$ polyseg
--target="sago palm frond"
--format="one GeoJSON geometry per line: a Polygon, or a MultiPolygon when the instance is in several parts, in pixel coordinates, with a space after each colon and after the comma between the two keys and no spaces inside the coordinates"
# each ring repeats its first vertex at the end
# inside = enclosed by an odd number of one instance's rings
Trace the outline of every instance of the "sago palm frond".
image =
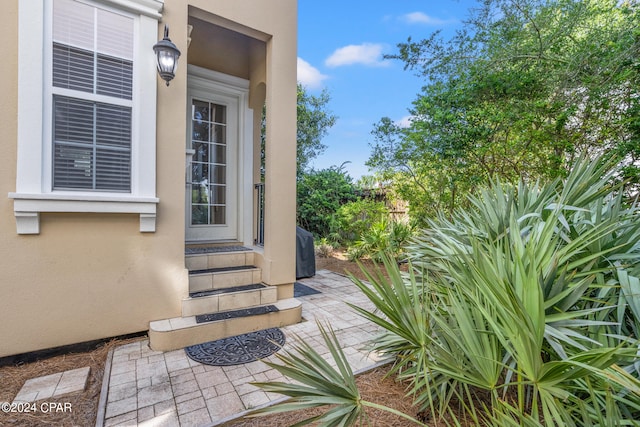
{"type": "Polygon", "coordinates": [[[311,345],[296,336],[292,351],[286,351],[275,354],[283,364],[264,362],[295,382],[260,382],[252,384],[266,391],[282,394],[291,398],[284,402],[255,411],[250,416],[254,416],[327,406],[327,410],[320,415],[303,420],[294,426],[300,426],[314,422],[321,426],[349,426],[358,422],[363,424],[367,419],[365,407],[375,408],[389,412],[417,424],[422,424],[408,415],[394,409],[361,399],[353,372],[333,330],[329,325],[326,329],[321,323],[317,322],[322,337],[329,351],[333,364],[318,353],[311,345]]]}

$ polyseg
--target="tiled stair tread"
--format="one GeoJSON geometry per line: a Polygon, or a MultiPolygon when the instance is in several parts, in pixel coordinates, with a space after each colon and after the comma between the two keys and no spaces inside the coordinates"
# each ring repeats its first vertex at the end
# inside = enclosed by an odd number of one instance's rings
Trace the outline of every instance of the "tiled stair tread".
{"type": "Polygon", "coordinates": [[[189,247],[185,248],[185,255],[200,254],[216,253],[227,252],[251,251],[251,249],[243,246],[235,245],[233,246],[219,246],[197,247],[189,247]]]}
{"type": "MultiPolygon", "coordinates": [[[[156,332],[162,333],[193,328],[194,327],[206,326],[211,325],[220,324],[223,322],[209,322],[198,324],[196,321],[196,315],[192,316],[184,317],[183,316],[171,318],[155,320],[150,322],[150,330],[156,332]]],[[[289,298],[279,300],[272,304],[279,310],[272,312],[266,312],[267,315],[285,312],[295,309],[298,309],[302,306],[300,300],[293,298],[289,298]]]]}
{"type": "Polygon", "coordinates": [[[246,265],[244,266],[237,266],[229,267],[215,268],[196,270],[192,270],[188,273],[192,275],[195,274],[215,273],[220,272],[229,272],[233,271],[252,270],[258,267],[251,265],[246,265]]]}
{"type": "Polygon", "coordinates": [[[216,295],[233,292],[238,292],[265,288],[268,286],[261,284],[250,284],[248,285],[238,286],[234,287],[218,289],[205,291],[193,292],[189,294],[189,297],[194,298],[204,297],[209,296],[216,295]]]}
{"type": "Polygon", "coordinates": [[[278,307],[274,305],[266,305],[252,308],[207,314],[199,315],[195,316],[196,323],[202,323],[223,320],[235,318],[240,317],[245,317],[270,313],[279,311],[278,307]]]}

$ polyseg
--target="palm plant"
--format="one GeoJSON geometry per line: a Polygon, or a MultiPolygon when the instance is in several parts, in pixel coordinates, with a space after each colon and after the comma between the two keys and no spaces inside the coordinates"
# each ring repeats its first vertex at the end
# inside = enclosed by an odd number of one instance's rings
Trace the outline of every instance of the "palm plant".
{"type": "MultiPolygon", "coordinates": [[[[606,161],[587,161],[583,158],[564,181],[557,180],[546,186],[521,184],[516,188],[495,183],[477,198],[471,198],[472,209],[457,212],[451,221],[441,217],[432,222],[410,250],[424,286],[441,308],[432,315],[438,326],[432,333],[436,342],[451,342],[458,347],[451,355],[462,354],[504,364],[499,382],[478,383],[475,375],[468,375],[468,365],[476,363],[466,360],[462,376],[446,374],[457,381],[451,388],[470,385],[491,391],[491,411],[488,419],[496,420],[496,410],[544,420],[550,425],[581,425],[601,415],[597,408],[614,404],[616,410],[608,413],[613,420],[638,416],[639,395],[611,379],[610,370],[620,362],[630,372],[637,362],[639,318],[636,314],[638,291],[638,242],[640,227],[635,206],[624,207],[617,188],[610,184],[615,173],[606,161]],[[488,354],[477,352],[477,343],[465,337],[465,333],[489,334],[500,342],[501,358],[496,357],[493,346],[488,354]],[[511,407],[503,398],[515,389],[517,405],[511,407]],[[502,390],[502,398],[493,390],[502,390]]],[[[431,369],[449,371],[452,366],[440,367],[446,358],[435,352],[431,369]]],[[[418,400],[427,405],[428,398],[418,395],[418,400]]]]}
{"type": "MultiPolygon", "coordinates": [[[[418,404],[432,412],[432,417],[447,414],[461,422],[465,419],[475,424],[488,423],[504,424],[498,420],[506,417],[527,425],[535,420],[545,420],[545,425],[578,425],[584,414],[573,409],[575,405],[584,405],[588,398],[598,405],[604,396],[613,392],[602,380],[616,383],[607,369],[622,360],[634,358],[635,349],[607,348],[586,351],[564,360],[545,358],[542,335],[545,324],[538,319],[544,311],[534,283],[526,291],[526,303],[514,291],[504,287],[495,274],[502,269],[491,266],[495,259],[485,255],[480,258],[486,261],[473,267],[472,272],[456,274],[455,279],[461,279],[460,285],[451,286],[436,279],[422,281],[412,274],[404,279],[394,263],[386,261],[385,267],[390,275],[388,282],[383,275],[368,274],[369,284],[354,279],[376,306],[378,312],[370,312],[354,306],[362,315],[386,329],[387,334],[374,345],[375,350],[397,355],[393,371],[411,383],[411,392],[418,404]],[[575,388],[571,382],[585,378],[601,384],[591,395],[575,388]],[[537,321],[530,312],[539,313],[537,321]]],[[[635,384],[630,390],[638,390],[637,380],[627,378],[618,384],[620,389],[635,384]]],[[[624,418],[614,411],[608,411],[609,420],[624,418]]],[[[620,397],[629,406],[636,404],[637,400],[620,397]]],[[[473,262],[470,255],[465,261],[473,262]]]]}
{"type": "Polygon", "coordinates": [[[299,383],[280,382],[252,383],[266,391],[279,393],[290,397],[292,399],[253,412],[251,416],[255,416],[332,405],[326,412],[299,422],[295,426],[305,425],[314,422],[327,427],[349,425],[367,420],[366,407],[392,412],[405,420],[420,424],[417,420],[397,410],[362,399],[355,382],[354,374],[335,334],[331,327],[325,328],[321,323],[317,322],[322,337],[330,353],[334,364],[320,355],[318,351],[298,337],[292,351],[285,351],[276,355],[283,365],[266,362],[267,365],[299,383]]]}
{"type": "MultiPolygon", "coordinates": [[[[376,269],[367,273],[367,282],[351,278],[377,308],[373,312],[354,306],[355,311],[386,330],[371,348],[396,357],[391,372],[409,383],[409,393],[421,408],[436,417],[448,415],[454,424],[548,426],[637,425],[640,418],[640,224],[637,206],[625,204],[615,179],[617,172],[610,161],[580,159],[564,181],[559,179],[545,185],[521,183],[515,187],[496,182],[469,201],[471,208],[458,211],[449,219],[442,217],[432,220],[408,250],[411,258],[409,273],[403,274],[390,256],[381,256],[387,275],[376,269]]],[[[290,393],[306,406],[313,402],[337,404],[328,420],[336,422],[339,413],[349,422],[359,419],[359,398],[349,379],[351,372],[343,366],[335,380],[318,395],[321,379],[328,378],[327,368],[311,353],[307,357],[286,359],[295,378],[312,388],[273,388],[269,390],[290,393]],[[307,372],[318,369],[319,375],[300,375],[293,367],[300,366],[307,372]],[[330,400],[332,393],[344,400],[330,400]]],[[[300,349],[309,353],[308,345],[300,349]]]]}
{"type": "Polygon", "coordinates": [[[413,225],[395,220],[390,220],[386,217],[382,217],[381,219],[371,224],[367,231],[361,235],[359,239],[349,248],[349,259],[355,261],[365,256],[369,257],[375,261],[380,261],[383,254],[391,255],[398,261],[404,261],[405,257],[405,252],[404,248],[412,236],[413,230],[413,225]]]}

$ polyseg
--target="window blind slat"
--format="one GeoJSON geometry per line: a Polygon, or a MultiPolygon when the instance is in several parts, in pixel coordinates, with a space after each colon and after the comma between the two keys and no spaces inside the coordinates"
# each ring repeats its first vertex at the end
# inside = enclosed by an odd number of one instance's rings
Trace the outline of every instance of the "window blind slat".
{"type": "Polygon", "coordinates": [[[102,9],[98,9],[97,14],[97,44],[96,48],[97,52],[131,61],[133,60],[133,20],[129,17],[110,12],[102,9]]]}
{"type": "Polygon", "coordinates": [[[91,6],[71,0],[55,0],[53,10],[53,40],[56,42],[89,50],[94,50],[95,41],[94,34],[95,8],[91,6]]]}
{"type": "Polygon", "coordinates": [[[54,141],[61,142],[91,144],[93,143],[93,106],[92,102],[62,97],[54,97],[54,131],[53,133],[54,141]]]}
{"type": "Polygon", "coordinates": [[[125,99],[132,99],[133,65],[131,61],[106,56],[102,55],[98,55],[97,86],[97,93],[125,99]]]}
{"type": "Polygon", "coordinates": [[[53,86],[58,87],[77,90],[85,92],[93,92],[94,82],[94,58],[92,52],[66,46],[58,43],[54,43],[53,48],[53,86]]]}
{"type": "Polygon", "coordinates": [[[55,144],[54,149],[54,188],[61,189],[82,189],[89,190],[93,189],[92,169],[93,159],[93,155],[91,147],[85,148],[60,144],[55,144]]]}
{"type": "Polygon", "coordinates": [[[115,191],[128,191],[130,187],[130,151],[115,151],[104,149],[97,149],[96,170],[96,189],[115,191]]]}
{"type": "Polygon", "coordinates": [[[122,147],[129,147],[131,138],[131,110],[128,108],[103,104],[99,104],[97,112],[96,137],[97,144],[102,145],[110,145],[122,147]]]}
{"type": "Polygon", "coordinates": [[[53,177],[55,189],[78,189],[112,191],[129,191],[131,171],[131,108],[59,96],[54,96],[54,172],[53,177]]]}

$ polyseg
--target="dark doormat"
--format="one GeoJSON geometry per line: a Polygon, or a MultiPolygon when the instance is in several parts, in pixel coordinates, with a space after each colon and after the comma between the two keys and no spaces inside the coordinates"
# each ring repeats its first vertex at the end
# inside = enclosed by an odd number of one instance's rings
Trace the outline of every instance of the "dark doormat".
{"type": "Polygon", "coordinates": [[[296,298],[311,295],[317,294],[321,293],[321,292],[310,287],[299,282],[294,282],[294,297],[296,298]]]}
{"type": "Polygon", "coordinates": [[[225,252],[245,251],[249,251],[252,249],[242,246],[237,245],[233,246],[217,246],[195,247],[189,247],[185,248],[185,254],[189,255],[194,254],[214,253],[225,252]]]}
{"type": "Polygon", "coordinates": [[[236,310],[206,314],[199,315],[195,315],[196,323],[200,323],[223,320],[241,317],[246,317],[258,315],[262,315],[280,311],[275,305],[267,305],[265,306],[261,306],[236,310]]]}
{"type": "Polygon", "coordinates": [[[268,329],[196,345],[184,348],[188,357],[197,362],[208,365],[219,366],[229,366],[242,364],[252,362],[269,356],[278,351],[285,343],[285,335],[280,329],[275,328],[268,329]]]}

